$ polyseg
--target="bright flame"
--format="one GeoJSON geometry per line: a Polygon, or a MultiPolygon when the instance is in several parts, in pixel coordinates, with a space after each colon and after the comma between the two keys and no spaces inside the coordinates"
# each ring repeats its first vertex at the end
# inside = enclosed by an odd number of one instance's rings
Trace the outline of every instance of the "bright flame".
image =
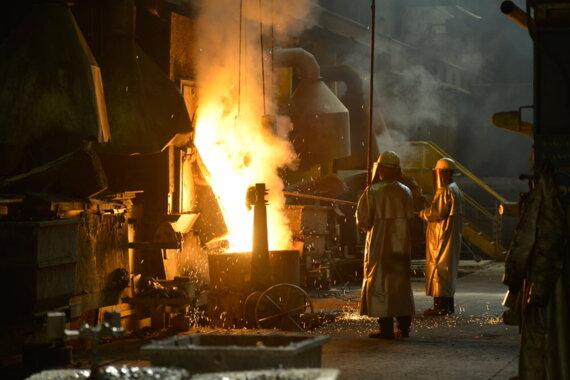
{"type": "Polygon", "coordinates": [[[253,231],[253,212],[246,209],[245,200],[247,189],[256,183],[264,182],[269,190],[267,198],[269,205],[267,209],[269,249],[274,250],[291,248],[291,233],[288,227],[286,218],[283,214],[284,203],[283,184],[277,173],[277,168],[284,165],[291,153],[287,142],[278,138],[263,130],[260,121],[252,118],[240,118],[236,121],[234,112],[225,116],[222,107],[209,106],[201,108],[197,121],[195,143],[210,173],[210,184],[218,198],[229,232],[228,239],[231,251],[251,251],[253,231]]]}
{"type": "Polygon", "coordinates": [[[276,114],[276,94],[268,43],[265,47],[264,67],[265,79],[262,75],[260,37],[260,16],[263,22],[267,41],[273,26],[276,38],[287,38],[303,29],[316,2],[312,0],[298,0],[294,2],[272,2],[224,0],[203,0],[196,28],[197,44],[197,78],[199,83],[195,143],[210,174],[210,184],[219,201],[229,232],[230,251],[251,251],[253,235],[253,212],[247,210],[245,203],[247,189],[257,183],[264,183],[269,191],[267,214],[269,250],[291,249],[291,233],[284,212],[283,182],[278,174],[278,169],[292,165],[297,158],[287,136],[293,124],[285,117],[278,118],[275,130],[269,130],[262,125],[262,114],[276,114]]]}

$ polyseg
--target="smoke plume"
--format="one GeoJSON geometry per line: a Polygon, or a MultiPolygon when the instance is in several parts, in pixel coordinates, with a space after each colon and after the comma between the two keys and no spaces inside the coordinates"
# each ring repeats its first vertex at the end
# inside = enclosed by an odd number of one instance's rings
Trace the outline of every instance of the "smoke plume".
{"type": "Polygon", "coordinates": [[[236,0],[203,0],[200,4],[200,14],[197,22],[196,35],[197,78],[199,91],[195,142],[203,159],[211,174],[210,183],[219,199],[230,234],[229,241],[233,251],[251,251],[252,219],[244,204],[247,188],[257,183],[265,183],[269,190],[268,201],[269,249],[284,249],[289,248],[291,238],[286,219],[282,213],[284,205],[283,184],[277,173],[277,169],[294,165],[297,156],[287,137],[292,125],[288,118],[278,117],[273,124],[270,117],[263,115],[276,115],[277,108],[270,50],[277,42],[293,38],[315,22],[317,6],[313,0],[280,1],[236,0]]]}
{"type": "MultiPolygon", "coordinates": [[[[374,121],[376,134],[380,150],[401,149],[400,141],[419,140],[435,141],[467,167],[480,176],[515,176],[528,170],[532,139],[493,127],[490,121],[495,112],[515,110],[520,106],[532,103],[532,46],[527,33],[502,15],[496,2],[459,2],[466,6],[453,5],[446,7],[425,6],[403,7],[400,13],[390,13],[392,8],[384,3],[377,7],[377,29],[380,35],[376,42],[381,53],[376,53],[374,121]]],[[[339,61],[358,69],[368,87],[369,75],[369,52],[361,46],[354,45],[339,61]]]]}

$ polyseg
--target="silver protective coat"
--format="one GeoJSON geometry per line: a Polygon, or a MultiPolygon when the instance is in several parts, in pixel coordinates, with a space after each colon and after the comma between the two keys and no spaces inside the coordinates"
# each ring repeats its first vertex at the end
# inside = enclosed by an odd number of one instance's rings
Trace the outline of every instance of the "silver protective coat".
{"type": "Polygon", "coordinates": [[[426,233],[426,294],[435,297],[453,297],[455,293],[458,266],[461,247],[462,212],[463,195],[458,187],[454,182],[437,189],[430,207],[419,212],[419,217],[428,223],[426,233]]]}
{"type": "Polygon", "coordinates": [[[396,181],[382,181],[368,187],[359,200],[356,214],[358,226],[367,232],[365,250],[363,281],[360,314],[374,317],[384,317],[409,316],[414,314],[414,301],[411,287],[410,268],[411,239],[410,226],[410,221],[413,216],[413,204],[411,192],[407,187],[396,181]]]}
{"type": "Polygon", "coordinates": [[[503,281],[514,295],[505,306],[511,308],[504,315],[505,323],[520,325],[521,336],[518,379],[523,380],[545,379],[570,380],[570,258],[568,229],[570,224],[570,218],[567,205],[561,199],[553,168],[547,163],[537,173],[536,186],[530,193],[524,205],[524,210],[512,240],[505,262],[505,272],[503,281]]]}

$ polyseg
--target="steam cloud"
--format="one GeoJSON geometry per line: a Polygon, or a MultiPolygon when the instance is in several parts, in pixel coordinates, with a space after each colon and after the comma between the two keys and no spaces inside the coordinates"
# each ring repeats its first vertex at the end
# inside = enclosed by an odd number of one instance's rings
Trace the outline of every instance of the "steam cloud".
{"type": "MultiPolygon", "coordinates": [[[[374,120],[377,140],[380,150],[402,149],[401,141],[416,140],[435,140],[467,167],[480,176],[515,176],[528,170],[531,145],[530,138],[493,127],[490,122],[492,113],[517,109],[520,105],[532,104],[531,70],[532,66],[530,38],[527,33],[502,15],[494,2],[465,2],[478,18],[465,14],[460,7],[410,7],[399,20],[384,6],[377,6],[377,28],[382,36],[376,42],[382,53],[376,55],[374,120]],[[408,46],[397,49],[387,49],[385,42],[393,39],[401,41],[408,46]],[[437,67],[437,61],[448,68],[437,67]],[[427,20],[435,21],[433,25],[428,25],[427,20]],[[462,89],[467,89],[469,93],[462,93],[462,89]]],[[[369,51],[356,46],[338,60],[359,70],[368,87],[369,79],[369,51]]],[[[400,151],[404,161],[407,153],[400,151]]]]}

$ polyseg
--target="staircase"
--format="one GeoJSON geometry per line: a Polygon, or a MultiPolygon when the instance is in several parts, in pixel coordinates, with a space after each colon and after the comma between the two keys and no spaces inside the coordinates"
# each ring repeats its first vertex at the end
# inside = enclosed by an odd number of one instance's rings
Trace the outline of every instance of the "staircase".
{"type": "MultiPolygon", "coordinates": [[[[502,244],[502,218],[498,211],[498,206],[507,201],[472,173],[456,161],[458,176],[454,178],[464,195],[462,234],[464,241],[480,250],[493,259],[499,261],[504,261],[506,251],[502,244]],[[465,192],[466,187],[470,189],[471,193],[465,192]],[[469,185],[462,188],[462,184],[469,185]]],[[[432,168],[441,157],[452,157],[433,142],[425,141],[410,141],[402,144],[396,151],[401,155],[404,165],[403,171],[408,175],[414,177],[430,201],[434,197],[432,168]]]]}

